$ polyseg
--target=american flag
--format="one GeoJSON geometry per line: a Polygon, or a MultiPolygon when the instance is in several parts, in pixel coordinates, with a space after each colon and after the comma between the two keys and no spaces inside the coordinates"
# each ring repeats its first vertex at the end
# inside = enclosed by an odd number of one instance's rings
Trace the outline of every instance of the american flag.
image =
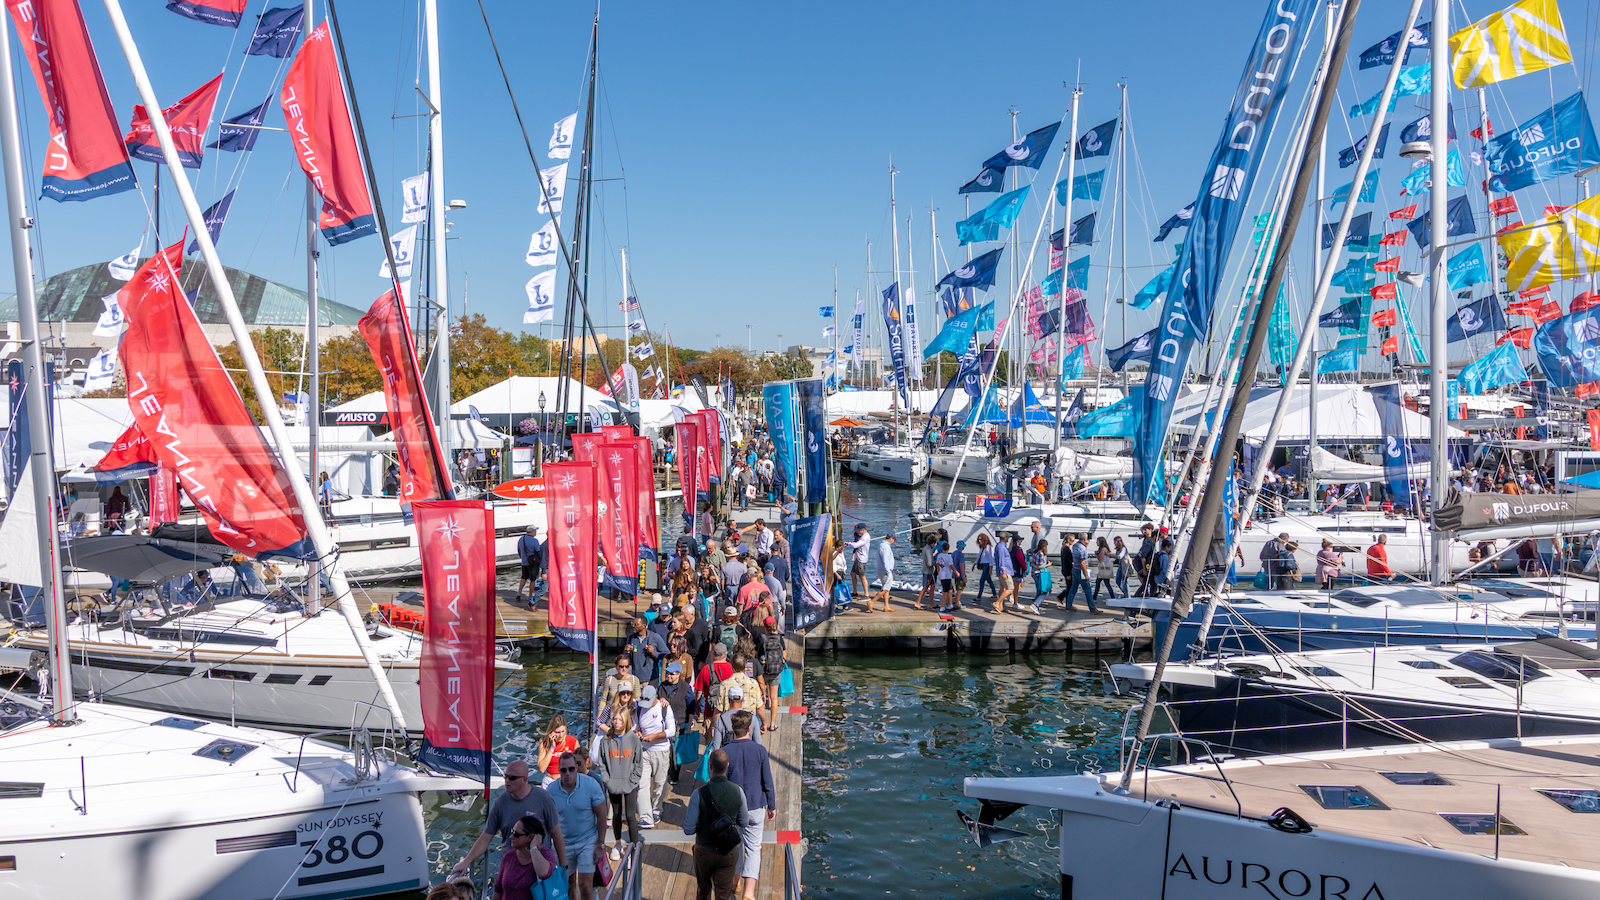
{"type": "Polygon", "coordinates": [[[625,301],[619,302],[619,310],[625,312],[638,312],[640,309],[640,305],[636,297],[628,296],[625,301]]]}

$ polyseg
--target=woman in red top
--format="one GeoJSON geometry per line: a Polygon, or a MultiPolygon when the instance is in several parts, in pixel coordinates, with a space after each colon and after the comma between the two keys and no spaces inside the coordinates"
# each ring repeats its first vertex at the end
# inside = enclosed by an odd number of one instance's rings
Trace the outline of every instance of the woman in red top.
{"type": "Polygon", "coordinates": [[[565,716],[557,715],[550,720],[546,734],[540,738],[537,762],[537,768],[545,774],[541,786],[547,787],[559,778],[558,764],[561,754],[565,752],[576,752],[578,745],[577,739],[568,734],[565,716]]]}
{"type": "Polygon", "coordinates": [[[532,887],[555,872],[557,861],[554,853],[544,842],[545,834],[544,827],[535,815],[525,815],[513,826],[510,833],[510,846],[502,857],[494,885],[493,900],[532,900],[532,887]]]}

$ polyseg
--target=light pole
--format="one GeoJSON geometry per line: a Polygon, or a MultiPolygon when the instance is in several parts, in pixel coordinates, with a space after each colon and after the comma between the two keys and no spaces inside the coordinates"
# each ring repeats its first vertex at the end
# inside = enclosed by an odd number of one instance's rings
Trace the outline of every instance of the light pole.
{"type": "Polygon", "coordinates": [[[536,443],[535,468],[534,477],[542,477],[542,460],[545,450],[545,437],[548,432],[545,417],[545,411],[547,400],[545,393],[541,390],[537,402],[540,415],[538,428],[535,433],[536,443]]]}
{"type": "Polygon", "coordinates": [[[753,352],[753,324],[747,324],[747,352],[753,352]]]}

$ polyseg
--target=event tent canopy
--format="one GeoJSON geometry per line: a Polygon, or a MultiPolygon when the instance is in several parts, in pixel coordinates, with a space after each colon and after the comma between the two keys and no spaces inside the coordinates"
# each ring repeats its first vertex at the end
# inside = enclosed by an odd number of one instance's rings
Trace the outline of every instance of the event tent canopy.
{"type": "MultiPolygon", "coordinates": [[[[1357,386],[1324,385],[1318,387],[1316,405],[1318,443],[1376,443],[1385,437],[1377,402],[1369,391],[1357,386]]],[[[1252,389],[1240,433],[1242,438],[1253,443],[1263,443],[1274,418],[1281,390],[1277,388],[1252,389]]],[[[1307,443],[1310,438],[1310,385],[1295,386],[1278,435],[1279,444],[1307,443]]],[[[1173,430],[1179,433],[1194,433],[1201,419],[1199,398],[1204,397],[1204,391],[1196,391],[1186,409],[1181,407],[1174,419],[1173,430]]],[[[1400,411],[1404,436],[1412,440],[1427,440],[1431,433],[1428,417],[1403,407],[1400,411]]],[[[1462,430],[1450,426],[1447,431],[1448,439],[1461,439],[1467,436],[1462,430]]],[[[1214,413],[1206,414],[1208,422],[1214,413]]]]}

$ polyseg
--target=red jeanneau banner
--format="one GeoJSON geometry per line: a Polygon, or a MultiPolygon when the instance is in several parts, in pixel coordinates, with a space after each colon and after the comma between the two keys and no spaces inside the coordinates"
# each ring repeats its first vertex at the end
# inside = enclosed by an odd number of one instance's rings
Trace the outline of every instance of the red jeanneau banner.
{"type": "Polygon", "coordinates": [[[615,441],[621,439],[626,439],[634,436],[633,430],[631,426],[624,424],[619,424],[615,425],[607,425],[603,426],[598,430],[605,439],[615,441]]]}
{"type": "Polygon", "coordinates": [[[592,461],[600,446],[607,440],[602,431],[574,433],[571,437],[573,452],[573,459],[582,462],[592,461]]]}
{"type": "Polygon", "coordinates": [[[176,474],[164,466],[158,466],[156,471],[150,476],[148,484],[150,522],[152,526],[178,521],[181,511],[181,507],[176,474]]]}
{"type": "Polygon", "coordinates": [[[393,289],[376,301],[357,325],[383,378],[383,391],[400,463],[401,484],[400,499],[404,503],[448,498],[447,470],[423,388],[410,326],[403,304],[393,289]]]}
{"type": "Polygon", "coordinates": [[[136,424],[128,427],[101,459],[95,464],[92,470],[99,483],[114,483],[132,478],[145,477],[153,473],[158,464],[153,447],[136,424]]]}
{"type": "Polygon", "coordinates": [[[548,558],[549,628],[568,649],[594,654],[597,648],[595,639],[597,591],[597,469],[594,463],[570,462],[545,464],[548,558]]]}
{"type": "Polygon", "coordinates": [[[720,484],[723,475],[722,466],[722,448],[720,414],[714,410],[702,410],[688,415],[700,424],[699,440],[705,448],[706,458],[708,465],[705,489],[709,490],[709,484],[720,484]]]}
{"type": "Polygon", "coordinates": [[[329,243],[337,245],[376,232],[375,220],[327,23],[323,23],[307,35],[289,70],[279,97],[299,164],[323,198],[319,228],[329,243]]]}
{"type": "Polygon", "coordinates": [[[263,437],[177,283],[183,248],[181,241],[152,256],[118,294],[118,303],[129,325],[118,350],[127,381],[129,403],[140,431],[150,438],[158,462],[173,471],[218,540],[246,555],[276,554],[303,557],[305,531],[301,511],[275,453],[263,437]]]}
{"type": "Polygon", "coordinates": [[[653,455],[650,439],[642,437],[629,437],[620,439],[612,439],[611,443],[625,447],[633,456],[634,488],[636,499],[634,504],[636,517],[639,552],[641,558],[654,561],[658,560],[659,537],[655,503],[655,482],[653,468],[653,455]]]}
{"type": "Polygon", "coordinates": [[[687,509],[694,509],[697,496],[697,462],[699,455],[697,451],[699,423],[687,419],[675,424],[675,452],[680,484],[683,496],[683,501],[687,509]]]}
{"type": "MultiPolygon", "coordinates": [[[[173,105],[162,110],[183,168],[199,169],[202,164],[205,137],[223,76],[219,75],[173,105]]],[[[128,134],[123,139],[130,156],[162,165],[166,161],[144,105],[136,105],[128,134]]]]}
{"type": "Polygon", "coordinates": [[[707,422],[700,412],[691,416],[700,416],[694,433],[695,469],[694,483],[697,494],[706,493],[709,497],[713,467],[710,450],[710,436],[707,422]]]}
{"type": "Polygon", "coordinates": [[[45,151],[41,195],[59,201],[81,201],[134,189],[133,172],[77,0],[5,0],[32,69],[49,121],[50,141],[45,151]]]}
{"type": "Polygon", "coordinates": [[[489,782],[493,716],[495,532],[493,509],[481,501],[434,500],[417,502],[411,507],[420,538],[425,617],[419,679],[424,736],[419,758],[433,769],[489,782]]]}
{"type": "MultiPolygon", "coordinates": [[[[594,463],[597,468],[597,537],[601,555],[605,563],[605,584],[629,594],[637,594],[637,540],[631,502],[625,505],[619,494],[622,485],[620,467],[625,456],[631,462],[631,455],[606,443],[603,435],[597,432],[573,434],[573,459],[580,463],[594,463]]],[[[627,484],[631,488],[632,475],[630,471],[626,474],[627,484]]]]}

